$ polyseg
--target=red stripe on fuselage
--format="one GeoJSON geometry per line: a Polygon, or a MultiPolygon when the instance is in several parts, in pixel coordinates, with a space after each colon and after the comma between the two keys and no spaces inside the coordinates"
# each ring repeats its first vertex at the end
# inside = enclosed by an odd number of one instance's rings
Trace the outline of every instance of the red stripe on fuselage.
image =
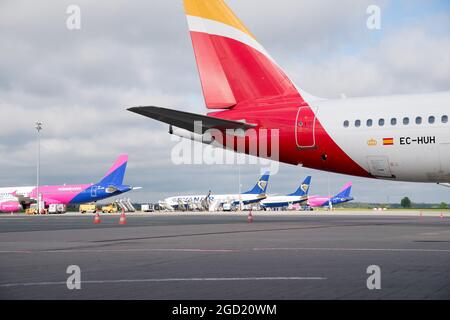
{"type": "MultiPolygon", "coordinates": [[[[256,124],[258,129],[279,129],[279,161],[296,165],[302,164],[306,167],[345,174],[367,177],[372,176],[348,156],[332,139],[317,118],[315,124],[315,147],[303,149],[297,147],[296,136],[297,114],[300,107],[306,107],[306,116],[314,116],[314,112],[303,99],[282,70],[262,53],[238,41],[225,37],[192,32],[193,41],[205,41],[204,37],[213,42],[216,48],[223,48],[221,66],[230,77],[228,79],[237,101],[241,101],[233,109],[209,114],[214,117],[232,120],[240,120],[244,119],[249,123],[256,124]]],[[[312,133],[312,127],[303,128],[305,134],[312,133]]],[[[208,56],[197,56],[198,60],[208,59],[208,56]]]]}

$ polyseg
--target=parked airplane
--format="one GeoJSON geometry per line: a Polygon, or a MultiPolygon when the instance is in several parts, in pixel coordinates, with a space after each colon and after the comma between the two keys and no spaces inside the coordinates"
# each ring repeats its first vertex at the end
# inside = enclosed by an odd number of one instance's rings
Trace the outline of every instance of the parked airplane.
{"type": "Polygon", "coordinates": [[[4,192],[0,192],[0,212],[16,212],[22,210],[22,205],[18,200],[18,198],[15,192],[10,193],[4,192]]]}
{"type": "MultiPolygon", "coordinates": [[[[46,207],[51,204],[76,204],[96,201],[124,193],[133,189],[131,186],[122,184],[125,173],[128,159],[128,155],[121,155],[108,171],[101,181],[95,184],[64,185],[44,186],[39,186],[39,193],[43,202],[46,207]]],[[[15,212],[20,211],[23,207],[38,199],[36,186],[30,186],[28,187],[12,187],[0,188],[0,212],[15,212]]]]}
{"type": "Polygon", "coordinates": [[[351,201],[354,199],[350,194],[351,193],[352,183],[350,182],[346,184],[345,184],[338,194],[332,197],[327,197],[313,196],[308,198],[307,204],[311,207],[328,207],[332,208],[333,205],[335,205],[346,202],[351,201]]]}
{"type": "MultiPolygon", "coordinates": [[[[315,97],[297,88],[268,53],[222,0],[184,0],[184,4],[207,109],[218,111],[207,114],[207,116],[157,107],[135,107],[128,110],[170,124],[169,133],[187,137],[180,131],[195,132],[194,122],[201,121],[200,136],[213,127],[224,133],[226,129],[240,129],[246,132],[246,138],[236,134],[232,141],[246,139],[247,146],[257,140],[256,146],[264,138],[252,130],[267,129],[271,133],[277,129],[279,133],[279,161],[321,170],[357,176],[401,181],[450,183],[450,129],[449,118],[450,92],[429,94],[328,100],[315,97]]],[[[229,149],[238,150],[237,144],[231,144],[228,139],[214,142],[229,149]]],[[[244,152],[257,156],[270,157],[249,147],[244,152]]]]}
{"type": "Polygon", "coordinates": [[[294,193],[289,194],[285,196],[269,196],[265,199],[260,202],[260,205],[264,208],[289,207],[289,205],[298,204],[308,201],[308,193],[310,186],[311,180],[311,176],[308,176],[294,193]]]}
{"type": "Polygon", "coordinates": [[[254,187],[250,190],[241,194],[228,194],[216,195],[208,194],[207,196],[201,195],[196,195],[178,196],[166,198],[161,204],[169,209],[176,209],[182,206],[190,206],[188,205],[203,206],[205,202],[209,210],[214,211],[218,209],[223,204],[227,203],[233,206],[239,205],[240,202],[245,205],[258,202],[266,198],[266,194],[265,194],[268,184],[270,173],[266,171],[260,178],[254,187]]]}

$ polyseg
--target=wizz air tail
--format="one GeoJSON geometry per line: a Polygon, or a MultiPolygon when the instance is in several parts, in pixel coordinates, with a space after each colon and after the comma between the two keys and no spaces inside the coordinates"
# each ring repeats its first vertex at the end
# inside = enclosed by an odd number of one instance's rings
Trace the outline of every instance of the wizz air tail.
{"type": "Polygon", "coordinates": [[[207,108],[212,109],[230,109],[237,105],[277,98],[286,99],[294,99],[298,103],[305,102],[292,82],[240,20],[222,0],[184,0],[184,5],[204,95],[207,108]]]}
{"type": "Polygon", "coordinates": [[[128,155],[124,154],[118,157],[118,158],[99,183],[99,185],[110,186],[110,185],[117,186],[121,186],[123,183],[125,173],[128,160],[128,155]]]}
{"type": "Polygon", "coordinates": [[[287,195],[290,196],[304,196],[308,194],[311,182],[311,176],[307,176],[303,182],[299,187],[294,193],[287,195]]]}
{"type": "Polygon", "coordinates": [[[338,194],[334,197],[346,198],[350,198],[351,189],[352,187],[352,183],[350,182],[346,184],[345,184],[338,194]]]}
{"type": "Polygon", "coordinates": [[[267,172],[262,175],[256,185],[250,190],[244,193],[245,194],[262,194],[266,193],[267,188],[268,184],[269,176],[270,178],[270,174],[271,173],[267,172]]]}

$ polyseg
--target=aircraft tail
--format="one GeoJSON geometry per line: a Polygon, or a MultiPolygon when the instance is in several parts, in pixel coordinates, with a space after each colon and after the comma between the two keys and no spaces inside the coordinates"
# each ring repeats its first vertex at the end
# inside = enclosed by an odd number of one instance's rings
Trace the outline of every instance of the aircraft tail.
{"type": "Polygon", "coordinates": [[[299,187],[294,193],[287,195],[290,196],[304,196],[308,194],[311,182],[311,176],[307,176],[303,182],[299,187]]]}
{"type": "Polygon", "coordinates": [[[346,184],[345,184],[338,194],[337,193],[336,197],[349,198],[350,196],[352,185],[352,183],[350,182],[346,184]]]}
{"type": "Polygon", "coordinates": [[[226,4],[223,0],[184,0],[184,6],[201,81],[207,109],[229,109],[243,102],[262,101],[275,98],[295,98],[297,103],[302,103],[304,100],[295,86],[284,72],[269,55],[252,34],[226,4]]]}
{"type": "Polygon", "coordinates": [[[267,172],[262,175],[255,186],[250,190],[244,193],[245,194],[264,194],[266,191],[268,185],[268,181],[271,173],[267,172]]]}
{"type": "Polygon", "coordinates": [[[118,157],[118,158],[99,183],[99,184],[104,185],[112,185],[119,186],[123,184],[123,181],[125,173],[128,160],[128,155],[124,154],[118,157]]]}

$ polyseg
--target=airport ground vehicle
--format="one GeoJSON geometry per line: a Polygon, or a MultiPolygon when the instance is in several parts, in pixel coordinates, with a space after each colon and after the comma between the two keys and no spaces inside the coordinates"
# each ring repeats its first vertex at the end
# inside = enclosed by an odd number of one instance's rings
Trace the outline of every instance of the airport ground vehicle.
{"type": "MultiPolygon", "coordinates": [[[[38,212],[37,205],[38,204],[34,203],[30,205],[30,207],[25,210],[25,213],[30,215],[39,214],[38,212]]],[[[48,213],[48,209],[41,209],[41,214],[46,214],[48,213]]]]}
{"type": "Polygon", "coordinates": [[[35,208],[28,208],[25,210],[25,214],[30,215],[38,214],[37,213],[37,209],[35,208]]]}
{"type": "Polygon", "coordinates": [[[101,211],[104,213],[115,213],[119,211],[119,209],[116,203],[112,203],[105,206],[102,206],[101,211]]]}
{"type": "Polygon", "coordinates": [[[225,211],[232,211],[232,205],[229,203],[224,203],[222,207],[222,210],[225,211]]]}
{"type": "Polygon", "coordinates": [[[92,212],[90,213],[95,213],[97,209],[95,203],[90,203],[88,204],[81,204],[79,208],[79,212],[83,213],[87,213],[92,212]]]}
{"type": "Polygon", "coordinates": [[[50,204],[48,209],[48,213],[53,214],[61,214],[66,212],[66,205],[62,204],[50,204]]]}
{"type": "Polygon", "coordinates": [[[142,204],[141,207],[141,211],[144,212],[154,212],[155,210],[155,208],[153,204],[142,204]]]}

